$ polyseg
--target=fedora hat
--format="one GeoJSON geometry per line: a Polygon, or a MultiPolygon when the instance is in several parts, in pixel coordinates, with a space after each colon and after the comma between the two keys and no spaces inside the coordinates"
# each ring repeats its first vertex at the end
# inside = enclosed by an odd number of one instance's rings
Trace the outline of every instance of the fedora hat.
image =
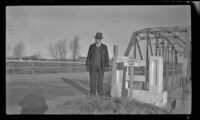
{"type": "Polygon", "coordinates": [[[101,39],[104,38],[102,33],[98,32],[97,31],[96,36],[93,36],[97,39],[101,39]]]}

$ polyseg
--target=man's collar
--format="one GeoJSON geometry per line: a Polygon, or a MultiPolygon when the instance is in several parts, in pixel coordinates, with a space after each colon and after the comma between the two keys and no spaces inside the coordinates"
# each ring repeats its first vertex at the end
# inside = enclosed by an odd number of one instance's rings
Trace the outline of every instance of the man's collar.
{"type": "MultiPolygon", "coordinates": [[[[99,45],[100,47],[102,43],[99,43],[99,45]]],[[[97,43],[95,43],[96,45],[97,47],[97,43]]]]}

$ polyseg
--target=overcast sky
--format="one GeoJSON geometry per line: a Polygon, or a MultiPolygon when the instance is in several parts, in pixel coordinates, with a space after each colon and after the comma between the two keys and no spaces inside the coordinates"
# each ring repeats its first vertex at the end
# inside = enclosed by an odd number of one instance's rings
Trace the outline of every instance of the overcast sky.
{"type": "Polygon", "coordinates": [[[6,37],[6,42],[13,45],[18,41],[23,41],[26,46],[26,54],[31,55],[38,52],[42,53],[43,57],[49,58],[48,47],[49,43],[55,42],[55,41],[67,38],[68,42],[69,41],[74,38],[75,34],[79,36],[80,40],[81,51],[80,52],[81,56],[86,56],[88,51],[89,45],[94,43],[94,35],[98,32],[102,32],[104,37],[103,42],[108,46],[110,57],[111,59],[113,52],[113,44],[119,45],[119,55],[123,55],[133,32],[142,29],[151,27],[174,26],[186,26],[191,25],[190,8],[189,6],[181,6],[175,5],[171,6],[167,5],[162,6],[12,6],[6,7],[6,23],[9,27],[5,28],[10,32],[6,37]]]}

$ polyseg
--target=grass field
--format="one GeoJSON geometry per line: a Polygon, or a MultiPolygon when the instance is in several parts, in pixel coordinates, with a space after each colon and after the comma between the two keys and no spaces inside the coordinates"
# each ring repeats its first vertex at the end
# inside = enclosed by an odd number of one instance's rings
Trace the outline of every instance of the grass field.
{"type": "Polygon", "coordinates": [[[168,114],[170,113],[162,109],[149,104],[142,103],[138,101],[134,100],[130,100],[118,98],[100,97],[88,97],[86,98],[79,98],[67,101],[57,106],[52,109],[49,109],[48,113],[51,114],[168,114]]]}

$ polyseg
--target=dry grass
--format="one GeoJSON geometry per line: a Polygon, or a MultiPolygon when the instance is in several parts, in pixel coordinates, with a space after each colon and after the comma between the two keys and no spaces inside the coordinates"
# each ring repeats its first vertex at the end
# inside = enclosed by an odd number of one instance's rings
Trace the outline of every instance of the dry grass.
{"type": "Polygon", "coordinates": [[[55,109],[50,111],[52,111],[52,114],[168,114],[168,112],[160,108],[153,106],[149,104],[142,103],[138,101],[134,100],[130,100],[117,98],[101,97],[89,97],[85,98],[81,98],[65,102],[64,104],[58,105],[55,109]]]}

